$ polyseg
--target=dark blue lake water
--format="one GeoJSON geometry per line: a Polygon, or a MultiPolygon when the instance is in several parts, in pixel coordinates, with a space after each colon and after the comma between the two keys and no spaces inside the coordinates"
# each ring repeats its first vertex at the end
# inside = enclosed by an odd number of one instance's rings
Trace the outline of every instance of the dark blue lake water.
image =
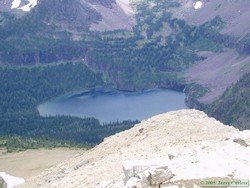
{"type": "Polygon", "coordinates": [[[183,109],[187,108],[184,101],[185,97],[184,93],[163,89],[157,89],[153,90],[139,92],[127,92],[114,90],[104,91],[91,91],[75,95],[68,96],[57,99],[53,101],[47,102],[38,106],[38,110],[42,116],[68,115],[80,117],[94,117],[100,120],[101,123],[105,123],[117,121],[130,120],[142,120],[161,113],[174,110],[183,109]]]}

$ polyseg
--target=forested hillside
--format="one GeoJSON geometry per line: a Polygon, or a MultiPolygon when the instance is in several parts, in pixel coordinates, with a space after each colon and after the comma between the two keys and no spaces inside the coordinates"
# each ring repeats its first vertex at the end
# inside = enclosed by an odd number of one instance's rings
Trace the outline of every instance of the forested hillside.
{"type": "Polygon", "coordinates": [[[247,75],[243,76],[241,80],[236,83],[238,84],[233,85],[229,88],[227,90],[221,98],[210,105],[209,104],[208,110],[207,110],[210,115],[227,124],[236,126],[243,130],[246,129],[250,129],[250,116],[249,118],[250,110],[250,74],[245,74],[247,75]]]}
{"type": "Polygon", "coordinates": [[[0,110],[0,146],[6,146],[9,151],[31,148],[65,146],[92,146],[100,142],[106,137],[120,131],[124,130],[132,126],[137,122],[124,121],[126,122],[115,122],[105,125],[101,125],[97,119],[91,118],[77,118],[68,116],[46,117],[40,117],[37,107],[41,103],[51,99],[68,93],[74,91],[107,86],[101,74],[92,72],[83,64],[64,63],[57,65],[15,67],[0,67],[0,99],[1,103],[0,110]]]}
{"type": "MultiPolygon", "coordinates": [[[[41,103],[54,98],[74,91],[94,89],[100,87],[107,87],[131,91],[162,87],[186,92],[189,106],[203,109],[222,121],[243,128],[249,128],[247,122],[248,105],[242,101],[248,101],[248,90],[244,88],[249,76],[244,77],[239,83],[232,87],[217,101],[211,105],[205,105],[199,102],[199,98],[209,92],[209,86],[196,84],[196,80],[187,81],[184,75],[187,70],[199,62],[205,61],[207,57],[200,55],[200,52],[209,52],[219,54],[229,49],[237,52],[241,57],[249,55],[250,40],[248,34],[242,37],[229,35],[221,32],[227,25],[227,21],[218,15],[213,18],[199,25],[191,24],[187,21],[175,15],[174,10],[183,7],[183,2],[175,0],[157,0],[137,1],[132,4],[135,12],[136,25],[131,30],[94,31],[90,29],[91,24],[96,23],[102,20],[101,14],[95,9],[95,5],[103,6],[103,10],[112,10],[115,1],[111,0],[100,1],[96,0],[81,1],[57,0],[53,1],[43,0],[30,12],[21,17],[17,17],[11,12],[0,12],[0,97],[0,124],[2,145],[25,148],[44,145],[85,144],[94,144],[99,142],[106,136],[130,127],[136,122],[117,122],[101,127],[97,119],[82,119],[70,117],[40,117],[36,108],[41,103]]],[[[198,11],[193,8],[188,10],[198,11]]]]}

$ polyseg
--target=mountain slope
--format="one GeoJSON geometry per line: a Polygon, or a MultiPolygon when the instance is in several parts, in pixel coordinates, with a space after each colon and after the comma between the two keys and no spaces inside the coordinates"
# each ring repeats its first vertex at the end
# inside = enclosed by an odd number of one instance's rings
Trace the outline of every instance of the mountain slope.
{"type": "Polygon", "coordinates": [[[105,6],[102,6],[104,1],[96,1],[99,2],[103,2],[94,4],[94,9],[101,14],[102,18],[98,23],[92,23],[90,29],[94,31],[120,30],[119,29],[125,30],[132,31],[134,26],[136,25],[135,12],[134,8],[131,4],[131,0],[113,0],[111,3],[105,6]]]}
{"type": "Polygon", "coordinates": [[[61,1],[57,0],[53,1],[43,0],[32,0],[28,1],[22,0],[18,1],[18,0],[9,1],[3,0],[5,1],[0,1],[0,11],[8,12],[19,17],[23,17],[30,14],[38,17],[47,24],[54,24],[60,26],[65,30],[73,29],[73,30],[77,28],[82,29],[86,29],[91,27],[92,30],[106,30],[125,29],[132,30],[132,28],[135,24],[134,12],[133,11],[132,6],[130,6],[129,0],[105,0],[101,1],[97,0],[81,0],[71,1],[65,0],[61,1]]]}
{"type": "Polygon", "coordinates": [[[220,98],[227,88],[239,81],[241,77],[245,74],[250,72],[250,55],[243,55],[232,49],[225,49],[222,53],[206,52],[199,52],[200,55],[206,58],[206,59],[198,63],[189,69],[186,73],[186,77],[189,82],[194,82],[208,88],[208,92],[198,100],[202,103],[209,104],[220,98]]]}
{"type": "Polygon", "coordinates": [[[89,28],[92,23],[101,20],[101,15],[90,6],[86,1],[82,1],[82,2],[78,0],[76,1],[64,0],[63,3],[59,0],[52,1],[46,0],[42,0],[36,8],[30,13],[37,16],[42,20],[48,24],[53,24],[58,25],[64,28],[64,26],[71,28],[75,28],[84,29],[89,28]]]}
{"type": "Polygon", "coordinates": [[[250,90],[250,74],[246,74],[234,85],[228,88],[226,92],[224,93],[222,97],[210,105],[209,104],[208,113],[211,115],[222,121],[227,123],[228,124],[235,125],[241,129],[249,129],[250,125],[250,120],[249,116],[250,112],[249,105],[250,107],[250,94],[249,96],[250,90]]]}
{"type": "Polygon", "coordinates": [[[189,83],[195,83],[200,85],[208,91],[202,94],[198,99],[193,97],[194,101],[193,105],[208,112],[210,115],[227,124],[231,124],[242,129],[249,129],[249,113],[248,96],[250,93],[247,87],[242,85],[243,81],[245,84],[248,76],[242,77],[250,72],[250,43],[249,41],[250,25],[248,21],[250,2],[245,0],[227,1],[220,0],[216,1],[203,1],[203,6],[195,11],[192,11],[192,1],[187,1],[181,5],[180,9],[176,9],[172,11],[176,17],[181,18],[194,25],[201,25],[215,17],[220,18],[222,22],[216,27],[207,30],[205,36],[214,42],[223,44],[223,49],[216,51],[198,50],[198,54],[205,58],[186,71],[185,77],[189,83]]]}
{"type": "Polygon", "coordinates": [[[223,49],[219,51],[211,53],[206,50],[200,50],[199,54],[204,57],[205,60],[199,62],[187,71],[186,77],[189,82],[194,82],[208,88],[208,93],[198,100],[202,103],[208,104],[219,98],[226,90],[230,86],[235,83],[245,74],[250,72],[248,65],[250,61],[249,56],[249,46],[250,44],[247,38],[250,32],[250,25],[248,22],[250,2],[245,0],[227,1],[220,0],[216,1],[203,1],[203,6],[199,9],[192,11],[192,1],[187,1],[183,3],[181,8],[177,10],[173,10],[174,15],[185,20],[189,23],[195,25],[200,25],[204,24],[208,21],[210,22],[215,18],[220,18],[215,22],[220,23],[215,27],[205,30],[205,36],[213,41],[224,45],[223,49]]]}
{"type": "MultiPolygon", "coordinates": [[[[98,187],[99,183],[104,181],[108,182],[117,181],[121,181],[124,176],[122,172],[122,162],[129,160],[141,160],[158,159],[165,160],[165,163],[174,174],[174,178],[170,180],[173,185],[178,183],[182,186],[188,182],[199,183],[199,180],[205,178],[236,179],[234,178],[246,179],[250,179],[249,167],[249,147],[241,145],[234,140],[237,138],[245,139],[249,144],[250,132],[240,132],[236,129],[232,127],[226,126],[212,118],[207,117],[205,113],[195,110],[180,110],[182,111],[171,112],[159,115],[143,121],[131,129],[107,138],[104,142],[80,156],[76,157],[64,162],[34,178],[27,181],[22,187],[86,187],[90,188],[94,187],[98,187]],[[173,159],[168,159],[170,154],[173,159]]],[[[185,187],[194,187],[189,185],[185,187]]]]}
{"type": "Polygon", "coordinates": [[[222,34],[232,35],[234,36],[243,37],[250,32],[249,18],[250,16],[249,10],[250,2],[247,0],[236,0],[232,1],[228,0],[203,0],[201,1],[203,4],[201,8],[194,11],[193,4],[196,1],[192,0],[181,1],[183,0],[177,0],[181,6],[177,9],[173,9],[172,11],[175,17],[185,20],[190,24],[195,25],[201,25],[206,22],[211,20],[217,16],[221,17],[225,22],[225,27],[221,31],[222,34]]]}
{"type": "MultiPolygon", "coordinates": [[[[196,107],[208,111],[209,104],[220,98],[229,86],[237,82],[242,76],[250,71],[249,64],[250,43],[249,36],[249,24],[246,20],[249,10],[249,1],[245,0],[210,1],[202,0],[201,8],[195,8],[195,0],[142,0],[138,1],[120,0],[77,0],[73,1],[65,0],[40,0],[37,5],[28,12],[14,9],[10,9],[11,2],[0,1],[2,8],[8,12],[0,12],[0,64],[5,68],[0,71],[12,72],[12,65],[16,66],[16,77],[2,74],[3,80],[7,80],[11,83],[4,82],[7,93],[2,91],[0,109],[0,120],[5,121],[4,126],[10,128],[12,124],[20,119],[29,119],[41,120],[35,107],[42,96],[35,91],[32,95],[32,106],[26,102],[31,85],[23,88],[22,95],[16,92],[20,87],[15,85],[15,79],[32,69],[41,72],[45,67],[52,76],[54,71],[66,62],[69,68],[65,69],[56,81],[60,81],[69,76],[76,76],[69,70],[75,70],[75,65],[85,65],[83,69],[98,74],[103,85],[123,90],[142,90],[159,87],[172,89],[186,92],[188,104],[192,107],[196,107]],[[27,105],[25,109],[14,108],[13,100],[6,101],[5,97],[9,99],[9,92],[16,99],[27,105]],[[4,118],[9,108],[13,114],[8,113],[8,118],[4,118]],[[239,24],[244,26],[242,31],[238,31],[239,24]],[[15,87],[10,87],[14,83],[15,87]]],[[[40,84],[32,83],[38,87],[37,92],[44,86],[49,86],[48,95],[54,97],[65,92],[74,92],[77,88],[67,86],[68,82],[61,82],[60,86],[65,90],[58,92],[57,87],[47,83],[49,78],[41,75],[38,80],[40,84]]],[[[81,82],[73,77],[71,86],[75,85],[79,88],[88,90],[98,86],[94,84],[90,86],[87,82],[94,83],[94,78],[86,79],[81,82]]],[[[227,105],[229,109],[221,109],[219,114],[211,113],[212,115],[225,121],[224,115],[229,111],[244,109],[244,113],[248,114],[248,107],[236,105],[238,109],[232,109],[233,105],[227,105]]],[[[81,78],[85,78],[86,72],[79,68],[77,75],[81,78]]],[[[19,131],[22,124],[18,123],[15,130],[19,131]]],[[[28,136],[30,132],[27,128],[22,127],[28,136]]],[[[58,117],[55,124],[59,126],[60,122],[58,117]]],[[[13,131],[9,131],[8,135],[13,136],[13,131]]],[[[21,1],[22,6],[28,1],[21,1]]],[[[246,98],[242,97],[241,105],[246,98]]],[[[243,118],[242,125],[247,118],[243,118]]]]}

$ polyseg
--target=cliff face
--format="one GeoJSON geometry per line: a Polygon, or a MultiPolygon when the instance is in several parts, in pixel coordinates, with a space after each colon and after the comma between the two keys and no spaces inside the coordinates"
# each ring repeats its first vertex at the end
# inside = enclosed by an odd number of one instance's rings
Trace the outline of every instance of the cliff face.
{"type": "Polygon", "coordinates": [[[181,6],[177,9],[173,9],[174,16],[185,20],[190,24],[198,26],[203,24],[208,21],[210,21],[216,17],[221,18],[222,22],[217,28],[213,28],[218,32],[212,32],[208,30],[205,31],[205,36],[211,40],[218,44],[223,44],[226,48],[221,52],[211,52],[203,51],[198,53],[205,59],[192,67],[187,72],[186,76],[187,80],[194,82],[205,87],[209,90],[203,97],[198,100],[202,103],[209,104],[220,98],[227,88],[236,83],[245,74],[250,72],[248,65],[249,61],[249,44],[248,37],[250,30],[250,25],[247,18],[248,18],[250,13],[249,9],[250,1],[243,0],[227,1],[221,0],[211,1],[213,0],[207,1],[203,0],[203,6],[199,9],[192,11],[192,0],[184,1],[182,1],[181,6]]]}
{"type": "Polygon", "coordinates": [[[242,37],[246,35],[250,30],[250,26],[248,22],[248,19],[250,15],[249,8],[250,2],[246,0],[236,0],[232,1],[228,0],[215,0],[217,1],[209,0],[201,0],[202,4],[201,8],[194,10],[193,6],[194,0],[186,0],[184,1],[180,0],[176,0],[176,2],[179,2],[180,6],[172,11],[175,17],[186,20],[189,23],[193,25],[201,25],[217,16],[221,17],[226,23],[220,33],[229,35],[242,37]]]}
{"type": "Polygon", "coordinates": [[[164,164],[174,175],[170,180],[169,184],[190,186],[190,183],[199,183],[200,180],[205,178],[242,179],[250,179],[250,158],[250,151],[249,147],[250,143],[250,131],[241,132],[234,128],[225,125],[208,116],[204,113],[196,110],[180,110],[182,111],[171,112],[159,115],[143,121],[133,128],[110,137],[104,140],[104,142],[87,152],[81,155],[64,162],[46,171],[39,176],[27,181],[22,187],[100,187],[100,182],[109,182],[109,187],[122,187],[124,175],[122,169],[122,162],[129,160],[137,160],[141,161],[154,160],[160,160],[165,161],[164,164]],[[119,186],[114,185],[113,181],[120,182],[119,186]]]}

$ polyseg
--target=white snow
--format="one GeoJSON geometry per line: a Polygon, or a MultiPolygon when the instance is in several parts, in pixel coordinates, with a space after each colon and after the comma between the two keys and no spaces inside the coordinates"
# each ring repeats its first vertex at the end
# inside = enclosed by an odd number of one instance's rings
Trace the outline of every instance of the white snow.
{"type": "Polygon", "coordinates": [[[39,0],[27,0],[30,2],[28,4],[23,6],[18,9],[20,9],[24,11],[28,12],[37,5],[38,1],[39,0]]]}
{"type": "Polygon", "coordinates": [[[132,8],[130,0],[116,0],[117,5],[123,10],[126,15],[131,16],[135,14],[133,8],[132,8]]]}
{"type": "Polygon", "coordinates": [[[2,179],[6,182],[7,186],[7,188],[13,188],[15,186],[20,185],[18,184],[23,184],[25,182],[23,178],[15,177],[5,173],[6,172],[0,172],[0,177],[2,177],[2,179]]]}
{"type": "Polygon", "coordinates": [[[13,0],[12,4],[11,9],[19,9],[23,11],[28,12],[38,4],[38,0],[28,0],[29,2],[29,3],[21,7],[20,8],[21,0],[13,0]]]}
{"type": "Polygon", "coordinates": [[[13,0],[12,4],[11,9],[14,9],[19,7],[21,3],[21,0],[13,0]]]}
{"type": "Polygon", "coordinates": [[[202,1],[197,1],[194,5],[195,10],[196,9],[200,9],[203,5],[202,1]]]}

